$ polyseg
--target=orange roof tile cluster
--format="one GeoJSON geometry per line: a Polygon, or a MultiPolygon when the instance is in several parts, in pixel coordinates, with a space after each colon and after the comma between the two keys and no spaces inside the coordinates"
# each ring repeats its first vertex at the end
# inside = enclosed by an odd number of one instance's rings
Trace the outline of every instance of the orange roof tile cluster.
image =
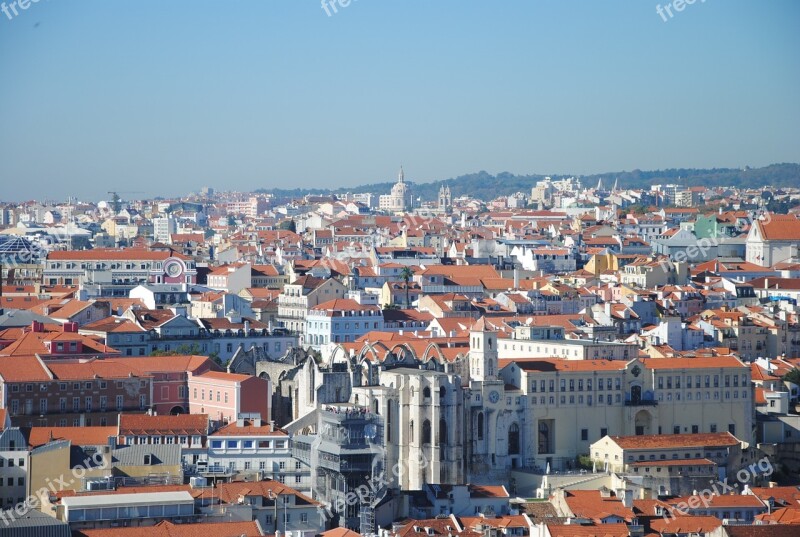
{"type": "Polygon", "coordinates": [[[564,500],[569,508],[575,516],[592,520],[597,523],[601,523],[606,519],[610,517],[618,517],[629,523],[635,516],[632,510],[624,505],[621,500],[611,493],[607,496],[603,495],[600,490],[573,490],[565,492],[564,500]]]}
{"type": "Polygon", "coordinates": [[[210,435],[213,436],[288,436],[284,430],[275,427],[269,423],[257,425],[251,420],[244,420],[244,424],[239,426],[235,420],[210,435]]]}
{"type": "Polygon", "coordinates": [[[652,520],[650,524],[650,528],[661,534],[706,534],[718,528],[722,525],[722,521],[714,516],[676,516],[652,520]]]}
{"type": "Polygon", "coordinates": [[[630,531],[627,525],[623,523],[614,523],[610,524],[604,524],[591,526],[587,525],[571,524],[546,524],[549,532],[550,537],[630,537],[630,531]]]}
{"type": "Polygon", "coordinates": [[[73,446],[96,446],[107,445],[110,437],[117,437],[117,428],[112,426],[92,426],[90,427],[32,427],[28,429],[28,444],[32,448],[47,444],[52,441],[57,440],[69,440],[73,446]]]}
{"type": "MultiPolygon", "coordinates": [[[[753,508],[762,508],[766,511],[767,507],[758,497],[748,494],[716,494],[709,497],[701,497],[697,495],[693,495],[682,497],[671,498],[668,502],[677,508],[682,505],[693,506],[700,506],[700,509],[717,508],[742,508],[746,507],[753,508]]],[[[675,510],[680,512],[680,508],[675,510]]]]}
{"type": "Polygon", "coordinates": [[[432,536],[451,537],[478,537],[483,535],[483,533],[462,527],[454,515],[446,517],[431,519],[412,520],[408,521],[398,530],[394,533],[398,537],[428,537],[432,536]]]}
{"type": "Polygon", "coordinates": [[[800,240],[800,219],[793,215],[768,214],[766,220],[758,220],[754,222],[758,229],[761,235],[765,240],[784,241],[800,240]]]}
{"type": "Polygon", "coordinates": [[[627,368],[627,362],[622,360],[566,360],[562,358],[512,358],[508,359],[499,359],[499,365],[501,369],[513,363],[522,370],[543,372],[560,371],[589,372],[594,371],[620,371],[627,368]]]}
{"type": "MultiPolygon", "coordinates": [[[[794,507],[785,507],[777,509],[771,513],[767,513],[756,516],[756,520],[766,524],[787,525],[795,526],[793,529],[794,533],[800,531],[796,526],[800,526],[800,508],[794,507]]],[[[792,534],[797,536],[797,533],[792,534]]]]}
{"type": "Polygon", "coordinates": [[[83,362],[65,361],[52,361],[46,364],[56,379],[61,380],[100,379],[123,379],[133,377],[137,377],[141,378],[150,376],[149,374],[140,370],[124,359],[96,359],[83,362]]]}
{"type": "Polygon", "coordinates": [[[697,448],[731,446],[739,445],[740,441],[728,431],[719,433],[676,434],[668,435],[647,435],[625,436],[609,436],[621,448],[629,450],[652,449],[664,449],[697,448]]]}
{"type": "Polygon", "coordinates": [[[74,537],[196,537],[200,536],[207,537],[259,537],[264,535],[256,521],[241,522],[208,522],[189,524],[175,524],[168,521],[162,521],[152,526],[99,529],[84,529],[73,532],[74,537]]]}
{"type": "Polygon", "coordinates": [[[299,505],[318,506],[322,504],[290,487],[287,486],[277,481],[269,480],[264,481],[248,482],[238,482],[220,483],[216,489],[217,494],[221,501],[230,504],[234,504],[238,503],[241,496],[259,496],[271,501],[270,495],[275,495],[279,496],[290,495],[295,497],[295,503],[299,505]]]}
{"type": "Polygon", "coordinates": [[[121,414],[119,421],[119,435],[146,435],[169,434],[206,435],[209,427],[208,415],[202,414],[156,415],[138,414],[121,414]]]}
{"type": "Polygon", "coordinates": [[[723,356],[689,358],[691,357],[673,358],[660,358],[642,359],[643,363],[650,369],[658,370],[659,369],[686,369],[709,368],[740,368],[744,370],[749,368],[736,357],[731,355],[725,355],[723,356]]]}
{"type": "Polygon", "coordinates": [[[176,257],[186,260],[191,259],[172,250],[149,250],[141,248],[123,248],[119,249],[103,248],[94,248],[96,249],[80,250],[52,251],[48,253],[48,260],[83,261],[126,260],[162,260],[172,257],[176,257]]]}

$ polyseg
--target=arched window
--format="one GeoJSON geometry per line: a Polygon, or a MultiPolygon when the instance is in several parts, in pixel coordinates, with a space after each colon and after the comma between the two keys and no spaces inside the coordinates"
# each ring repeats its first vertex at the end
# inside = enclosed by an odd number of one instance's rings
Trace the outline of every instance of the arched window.
{"type": "Polygon", "coordinates": [[[310,369],[309,392],[309,399],[311,403],[315,403],[315,369],[312,363],[310,369]]]}
{"type": "Polygon", "coordinates": [[[550,440],[550,429],[547,423],[543,422],[539,422],[538,447],[538,454],[544,454],[551,453],[550,440]]]}
{"type": "Polygon", "coordinates": [[[443,417],[439,422],[438,442],[440,445],[444,445],[448,443],[447,424],[446,420],[443,417]]]}
{"type": "Polygon", "coordinates": [[[439,395],[440,399],[444,399],[446,395],[447,390],[446,389],[444,386],[441,386],[439,390],[439,395]]]}
{"type": "Polygon", "coordinates": [[[387,403],[386,426],[386,441],[391,443],[392,439],[393,417],[393,401],[389,400],[387,403]]]}
{"type": "Polygon", "coordinates": [[[520,455],[520,432],[519,427],[517,423],[513,423],[509,428],[508,437],[508,451],[510,455],[520,455]]]}
{"type": "Polygon", "coordinates": [[[427,419],[423,421],[422,430],[422,436],[421,443],[424,445],[431,443],[431,426],[430,421],[427,419]]]}
{"type": "Polygon", "coordinates": [[[479,412],[477,418],[477,434],[478,440],[483,440],[484,432],[484,416],[483,412],[479,412]]]}
{"type": "Polygon", "coordinates": [[[423,390],[423,398],[425,399],[429,399],[431,396],[431,391],[429,387],[427,385],[423,390]]]}
{"type": "Polygon", "coordinates": [[[412,419],[409,424],[410,431],[410,435],[409,437],[411,442],[413,442],[415,437],[414,434],[414,422],[412,419]]]}

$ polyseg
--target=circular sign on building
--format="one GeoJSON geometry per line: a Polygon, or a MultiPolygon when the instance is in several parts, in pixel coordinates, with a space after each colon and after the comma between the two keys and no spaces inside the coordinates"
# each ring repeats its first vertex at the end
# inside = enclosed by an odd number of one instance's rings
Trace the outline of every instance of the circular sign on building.
{"type": "Polygon", "coordinates": [[[165,275],[170,278],[180,278],[185,271],[185,266],[182,260],[174,257],[169,257],[164,263],[163,267],[165,275]]]}

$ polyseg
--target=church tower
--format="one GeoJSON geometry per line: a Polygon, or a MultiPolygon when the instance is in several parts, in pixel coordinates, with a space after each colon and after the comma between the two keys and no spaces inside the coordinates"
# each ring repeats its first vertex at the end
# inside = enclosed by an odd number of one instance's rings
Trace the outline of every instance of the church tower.
{"type": "Polygon", "coordinates": [[[439,191],[438,204],[438,208],[439,212],[449,214],[452,212],[452,201],[451,192],[449,186],[442,185],[439,191]]]}
{"type": "Polygon", "coordinates": [[[470,373],[470,379],[474,381],[482,381],[496,378],[498,374],[498,366],[497,333],[489,328],[484,317],[481,317],[470,329],[470,351],[469,355],[470,373]]]}

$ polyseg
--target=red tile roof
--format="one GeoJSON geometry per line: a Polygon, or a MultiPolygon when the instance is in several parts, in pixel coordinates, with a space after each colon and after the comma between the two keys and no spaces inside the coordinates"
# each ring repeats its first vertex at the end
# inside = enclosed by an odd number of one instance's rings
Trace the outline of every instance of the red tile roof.
{"type": "Polygon", "coordinates": [[[625,507],[621,500],[613,495],[604,498],[599,490],[573,490],[565,492],[565,501],[572,512],[578,517],[587,518],[599,522],[611,516],[620,517],[629,523],[635,516],[631,508],[625,507]]]}
{"type": "Polygon", "coordinates": [[[650,528],[662,534],[694,534],[707,533],[719,528],[722,524],[721,520],[713,516],[677,516],[658,519],[651,521],[650,528]]]}
{"type": "Polygon", "coordinates": [[[537,371],[541,372],[556,371],[617,371],[624,370],[627,366],[627,362],[620,360],[568,360],[560,358],[511,358],[511,359],[499,359],[499,367],[503,368],[512,363],[524,371],[537,371]]]}
{"type": "Polygon", "coordinates": [[[120,528],[96,529],[84,529],[73,532],[73,536],[78,537],[196,537],[200,536],[207,537],[259,537],[264,535],[255,521],[239,522],[208,522],[189,524],[174,524],[168,521],[161,521],[153,526],[120,528]]]}
{"type": "Polygon", "coordinates": [[[244,420],[244,426],[238,426],[236,420],[214,432],[211,436],[287,436],[287,433],[282,429],[274,427],[268,423],[258,426],[254,425],[253,420],[244,420]]]}
{"type": "Polygon", "coordinates": [[[176,355],[178,356],[158,357],[125,357],[124,361],[141,371],[149,373],[184,372],[202,372],[211,369],[216,370],[220,368],[211,359],[206,356],[190,355],[176,355]]]}
{"type": "Polygon", "coordinates": [[[800,240],[800,219],[793,215],[789,215],[769,214],[767,220],[757,220],[753,223],[758,227],[762,237],[766,240],[777,240],[779,241],[800,240]]]}
{"type": "Polygon", "coordinates": [[[73,446],[99,446],[108,444],[109,437],[117,437],[117,428],[112,426],[93,426],[87,427],[33,427],[29,428],[28,441],[31,448],[44,445],[54,440],[69,440],[73,446]]]}
{"type": "Polygon", "coordinates": [[[217,486],[218,497],[225,503],[234,504],[238,503],[240,496],[246,495],[251,496],[260,496],[269,500],[271,494],[275,494],[279,496],[288,495],[294,495],[296,504],[302,504],[312,506],[318,506],[322,504],[290,487],[276,481],[268,480],[264,481],[248,482],[238,482],[222,483],[217,486]]]}
{"type": "Polygon", "coordinates": [[[119,421],[119,434],[124,435],[128,434],[135,435],[160,434],[174,434],[203,435],[207,434],[209,427],[208,415],[202,414],[162,415],[133,414],[121,414],[119,421]]]}
{"type": "Polygon", "coordinates": [[[172,250],[159,250],[153,251],[140,248],[114,249],[96,248],[95,249],[83,250],[51,251],[48,255],[48,260],[162,260],[172,257],[176,257],[187,260],[191,259],[172,250]]]}
{"type": "Polygon", "coordinates": [[[575,524],[546,524],[549,531],[550,537],[630,537],[630,532],[627,525],[622,523],[617,523],[613,524],[605,524],[590,526],[575,524]]]}
{"type": "Polygon", "coordinates": [[[736,357],[731,355],[725,355],[723,356],[687,358],[662,358],[642,359],[643,363],[650,369],[684,369],[707,368],[728,368],[732,367],[744,369],[748,369],[748,367],[736,357]]]}
{"type": "Polygon", "coordinates": [[[142,378],[150,375],[140,370],[124,359],[107,359],[101,360],[95,359],[84,362],[62,361],[51,361],[48,366],[55,378],[61,380],[106,379],[114,379],[136,377],[142,378]]]}
{"type": "Polygon", "coordinates": [[[35,356],[27,355],[29,356],[12,356],[0,358],[0,378],[5,382],[25,382],[48,381],[53,378],[51,373],[40,359],[35,356]]]}
{"type": "Polygon", "coordinates": [[[740,445],[740,441],[727,431],[720,433],[678,434],[666,435],[609,436],[621,448],[630,450],[696,448],[740,445]]]}

